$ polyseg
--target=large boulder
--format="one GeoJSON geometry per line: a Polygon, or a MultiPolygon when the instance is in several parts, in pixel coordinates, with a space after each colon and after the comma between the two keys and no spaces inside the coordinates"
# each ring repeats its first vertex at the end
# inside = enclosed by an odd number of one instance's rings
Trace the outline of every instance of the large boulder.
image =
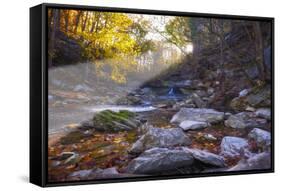
{"type": "Polygon", "coordinates": [[[220,122],[224,120],[224,114],[223,112],[219,112],[213,109],[199,108],[182,108],[179,112],[174,115],[171,120],[171,123],[180,123],[187,120],[197,121],[202,122],[211,123],[215,123],[220,122]]]}
{"type": "Polygon", "coordinates": [[[248,148],[248,142],[245,138],[235,137],[227,136],[223,138],[220,146],[221,150],[221,151],[220,155],[231,158],[243,155],[248,148]]]}
{"type": "Polygon", "coordinates": [[[234,98],[231,102],[230,105],[230,107],[236,111],[241,111],[245,110],[248,106],[255,107],[270,107],[271,103],[271,86],[269,85],[262,85],[264,86],[259,86],[254,88],[249,91],[246,95],[234,98]]]}
{"type": "Polygon", "coordinates": [[[179,125],[182,129],[186,131],[189,130],[195,130],[205,128],[209,125],[205,122],[197,121],[186,120],[182,122],[179,125]]]}
{"type": "Polygon", "coordinates": [[[265,150],[269,149],[271,144],[271,133],[267,131],[266,131],[258,128],[254,128],[248,135],[249,139],[251,139],[255,141],[257,145],[260,149],[265,150]]]}
{"type": "Polygon", "coordinates": [[[150,127],[147,131],[144,135],[143,135],[134,143],[129,151],[131,153],[136,153],[134,154],[140,153],[148,149],[155,147],[161,147],[182,146],[187,146],[191,144],[191,141],[189,137],[179,128],[163,129],[150,127]]]}
{"type": "Polygon", "coordinates": [[[256,116],[254,113],[250,112],[242,112],[237,114],[229,116],[228,118],[225,122],[225,125],[228,127],[243,129],[246,128],[263,127],[266,125],[267,121],[264,119],[256,118],[256,116]]]}
{"type": "Polygon", "coordinates": [[[264,152],[255,155],[246,160],[247,159],[242,159],[238,164],[233,167],[227,170],[229,171],[233,171],[250,170],[261,170],[270,169],[271,167],[271,157],[270,153],[266,152],[264,152]]]}
{"type": "Polygon", "coordinates": [[[193,149],[189,149],[181,147],[179,148],[170,149],[166,148],[153,148],[146,151],[138,157],[132,160],[128,165],[126,169],[126,173],[141,174],[162,174],[174,172],[174,173],[178,173],[180,169],[196,168],[196,164],[197,166],[199,161],[200,164],[204,164],[210,167],[223,167],[225,166],[223,158],[217,155],[203,151],[193,149]]]}

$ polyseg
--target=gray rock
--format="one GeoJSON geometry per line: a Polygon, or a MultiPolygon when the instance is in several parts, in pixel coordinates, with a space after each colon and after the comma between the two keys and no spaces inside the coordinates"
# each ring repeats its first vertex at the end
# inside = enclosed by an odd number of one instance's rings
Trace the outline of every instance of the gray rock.
{"type": "Polygon", "coordinates": [[[60,155],[56,158],[59,160],[66,160],[68,158],[74,156],[72,155],[76,155],[76,153],[74,152],[64,152],[60,153],[60,155]]]}
{"type": "Polygon", "coordinates": [[[120,177],[121,174],[119,173],[115,167],[111,167],[113,168],[101,169],[99,168],[86,170],[82,170],[76,171],[72,173],[68,176],[71,179],[92,179],[109,178],[116,178],[120,177]]]}
{"type": "Polygon", "coordinates": [[[231,108],[237,111],[241,111],[245,110],[245,108],[249,106],[257,108],[258,107],[270,107],[271,103],[271,86],[267,84],[262,86],[252,88],[250,92],[245,96],[239,97],[234,98],[231,102],[230,104],[231,108]]]}
{"type": "Polygon", "coordinates": [[[86,129],[84,130],[89,129],[93,129],[94,128],[94,124],[93,120],[84,120],[86,121],[82,121],[80,124],[80,128],[79,126],[80,129],[86,129]]]}
{"type": "Polygon", "coordinates": [[[266,120],[258,118],[256,118],[256,116],[254,113],[250,112],[242,112],[234,115],[232,115],[225,121],[225,125],[228,127],[243,129],[246,128],[263,127],[267,122],[266,120]]]}
{"type": "Polygon", "coordinates": [[[214,94],[215,90],[215,89],[211,87],[207,89],[207,93],[210,95],[214,94]]]}
{"type": "Polygon", "coordinates": [[[260,147],[266,149],[270,147],[271,143],[271,133],[267,131],[256,128],[254,128],[248,135],[249,138],[254,140],[257,144],[260,147]]]}
{"type": "Polygon", "coordinates": [[[195,90],[195,94],[199,96],[200,97],[204,97],[208,96],[208,93],[204,90],[195,90]]]}
{"type": "Polygon", "coordinates": [[[183,131],[179,128],[166,129],[156,128],[149,128],[145,134],[143,135],[134,143],[129,151],[131,153],[140,153],[144,151],[145,150],[155,147],[161,147],[180,146],[187,146],[191,144],[191,141],[189,137],[185,135],[183,131]]]}
{"type": "Polygon", "coordinates": [[[268,120],[271,120],[271,109],[269,108],[259,108],[255,113],[257,116],[268,120]]]}
{"type": "Polygon", "coordinates": [[[64,160],[63,163],[66,164],[77,164],[75,163],[79,162],[80,158],[78,153],[72,152],[64,152],[60,154],[59,159],[60,160],[64,160]]]}
{"type": "Polygon", "coordinates": [[[198,108],[204,108],[208,105],[200,98],[200,96],[195,93],[193,93],[192,96],[192,98],[194,102],[198,108]]]}
{"type": "Polygon", "coordinates": [[[220,156],[206,151],[196,149],[192,149],[186,148],[183,150],[190,152],[195,159],[205,164],[214,165],[212,166],[221,167],[225,167],[225,165],[224,158],[220,156]]]}
{"type": "Polygon", "coordinates": [[[218,139],[211,134],[204,134],[203,136],[206,140],[211,141],[215,141],[218,139]]]}
{"type": "Polygon", "coordinates": [[[89,177],[93,171],[92,169],[88,170],[82,170],[76,171],[70,174],[69,177],[81,177],[79,178],[89,177]]]}
{"type": "Polygon", "coordinates": [[[247,95],[250,91],[250,89],[245,89],[239,92],[239,97],[243,97],[247,95]]]}
{"type": "Polygon", "coordinates": [[[195,149],[190,149],[183,147],[171,149],[165,148],[153,148],[146,151],[138,157],[132,160],[126,168],[126,172],[136,174],[159,174],[164,173],[170,171],[175,171],[177,174],[180,169],[185,168],[190,168],[188,167],[196,168],[196,164],[195,161],[198,161],[209,166],[214,167],[224,167],[225,165],[223,157],[204,151],[199,150],[195,149]]]}
{"type": "Polygon", "coordinates": [[[227,136],[223,138],[220,146],[221,150],[221,151],[220,155],[228,157],[234,157],[239,156],[247,149],[248,145],[247,139],[236,137],[227,136]]]}
{"type": "Polygon", "coordinates": [[[243,159],[236,165],[228,170],[229,171],[233,171],[250,170],[266,169],[270,169],[271,167],[271,157],[270,153],[266,152],[264,152],[255,155],[247,160],[243,159]]]}
{"type": "Polygon", "coordinates": [[[171,120],[171,123],[180,123],[187,120],[197,121],[209,123],[215,123],[220,122],[224,120],[224,114],[223,112],[219,112],[213,109],[199,108],[182,108],[179,112],[174,115],[171,120]]]}
{"type": "Polygon", "coordinates": [[[188,167],[193,164],[194,160],[194,159],[191,153],[183,150],[174,149],[162,148],[153,148],[146,151],[136,158],[131,161],[126,168],[125,172],[129,173],[138,174],[156,174],[161,173],[172,170],[177,171],[178,168],[181,168],[188,167]]]}
{"type": "Polygon", "coordinates": [[[184,120],[186,121],[181,122],[179,126],[184,130],[186,131],[189,130],[193,130],[205,128],[209,125],[205,122],[195,121],[188,120],[184,120]]]}

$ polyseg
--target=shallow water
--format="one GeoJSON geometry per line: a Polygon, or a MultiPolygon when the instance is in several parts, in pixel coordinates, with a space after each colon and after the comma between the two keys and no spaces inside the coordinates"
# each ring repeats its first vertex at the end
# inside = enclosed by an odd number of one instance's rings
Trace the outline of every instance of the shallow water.
{"type": "Polygon", "coordinates": [[[110,110],[114,111],[127,110],[133,112],[146,112],[155,110],[156,108],[152,106],[132,106],[110,105],[94,105],[88,106],[90,105],[76,104],[71,104],[61,107],[49,107],[48,118],[48,134],[52,134],[69,130],[65,128],[66,125],[79,123],[82,121],[92,118],[95,113],[98,112],[105,110],[110,110]]]}
{"type": "Polygon", "coordinates": [[[90,110],[94,112],[98,112],[106,110],[111,110],[117,112],[121,110],[127,110],[133,112],[143,112],[155,110],[156,108],[152,106],[122,106],[108,105],[104,105],[102,106],[95,106],[94,108],[90,109],[90,110]]]}

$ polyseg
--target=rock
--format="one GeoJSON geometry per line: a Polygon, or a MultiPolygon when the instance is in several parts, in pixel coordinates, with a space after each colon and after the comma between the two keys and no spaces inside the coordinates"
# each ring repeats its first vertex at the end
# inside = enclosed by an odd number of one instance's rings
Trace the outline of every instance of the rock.
{"type": "Polygon", "coordinates": [[[184,130],[186,131],[189,130],[193,130],[205,128],[209,125],[205,122],[194,121],[188,120],[184,120],[186,121],[181,122],[179,126],[184,130]]]}
{"type": "Polygon", "coordinates": [[[211,134],[205,134],[203,135],[204,139],[205,139],[209,141],[215,141],[218,139],[211,134]]]}
{"type": "Polygon", "coordinates": [[[238,97],[235,98],[231,101],[230,106],[230,107],[236,111],[241,111],[245,110],[246,107],[249,106],[257,108],[258,107],[270,107],[271,103],[271,87],[268,83],[268,85],[259,86],[252,88],[246,96],[238,97]]]}
{"type": "Polygon", "coordinates": [[[198,108],[204,108],[208,105],[195,93],[193,93],[192,96],[192,98],[194,102],[198,108]]]}
{"type": "Polygon", "coordinates": [[[257,116],[268,120],[271,120],[271,109],[269,108],[262,108],[258,109],[255,113],[257,116]]]}
{"type": "Polygon", "coordinates": [[[254,140],[257,144],[258,147],[263,148],[263,150],[266,150],[270,148],[271,142],[271,133],[267,131],[256,128],[254,128],[248,135],[249,138],[254,140]]]}
{"type": "Polygon", "coordinates": [[[227,120],[232,114],[233,113],[227,112],[226,111],[224,118],[225,119],[227,120]]]}
{"type": "Polygon", "coordinates": [[[195,159],[205,164],[206,164],[218,167],[225,167],[225,165],[224,158],[218,155],[205,151],[197,149],[194,149],[184,148],[184,150],[190,152],[194,158],[195,159]]]}
{"type": "Polygon", "coordinates": [[[255,108],[250,106],[247,106],[245,109],[245,111],[254,112],[255,110],[255,108]]]}
{"type": "Polygon", "coordinates": [[[215,110],[211,109],[201,108],[182,108],[179,112],[174,115],[171,120],[171,123],[180,123],[187,120],[197,121],[201,122],[212,123],[216,123],[220,122],[224,120],[224,114],[223,112],[219,112],[215,110]]]}
{"type": "Polygon", "coordinates": [[[71,157],[77,153],[73,152],[63,152],[56,158],[59,160],[65,160],[70,157],[71,157]]]}
{"type": "Polygon", "coordinates": [[[270,169],[271,167],[271,157],[270,153],[266,152],[262,152],[264,153],[260,153],[253,156],[248,159],[247,160],[243,159],[235,166],[227,170],[229,171],[233,171],[250,170],[261,170],[270,169]]]}
{"type": "Polygon", "coordinates": [[[207,89],[207,93],[210,95],[214,94],[215,90],[215,89],[211,87],[207,89]]]}
{"type": "Polygon", "coordinates": [[[102,170],[98,170],[100,171],[99,174],[108,175],[119,174],[119,173],[115,167],[111,167],[111,168],[104,169],[102,170]]]}
{"type": "Polygon", "coordinates": [[[62,163],[67,164],[77,164],[75,163],[79,162],[80,158],[78,153],[72,152],[64,152],[60,154],[59,159],[60,160],[64,160],[64,162],[62,163]]]}
{"type": "Polygon", "coordinates": [[[115,178],[122,177],[120,173],[119,173],[115,167],[110,167],[112,168],[102,169],[98,168],[94,169],[82,170],[76,171],[70,174],[68,177],[73,180],[78,179],[78,180],[82,179],[93,179],[110,178],[115,178]]]}
{"type": "Polygon", "coordinates": [[[132,112],[125,110],[120,110],[119,112],[115,112],[110,110],[106,110],[98,113],[93,117],[93,127],[97,130],[99,131],[114,132],[129,130],[135,129],[140,125],[138,121],[136,120],[135,119],[135,114],[132,112]]]}
{"type": "Polygon", "coordinates": [[[239,97],[243,97],[247,95],[250,91],[250,89],[245,89],[239,92],[239,97]]]}
{"type": "Polygon", "coordinates": [[[249,128],[260,127],[264,127],[267,122],[264,119],[256,118],[255,114],[251,112],[242,112],[234,115],[232,115],[225,121],[225,125],[228,127],[236,128],[240,129],[249,128]]]}
{"type": "Polygon", "coordinates": [[[187,108],[195,108],[196,107],[194,103],[193,105],[193,100],[192,99],[188,99],[185,101],[178,101],[173,105],[173,109],[179,109],[184,107],[187,108]]]}
{"type": "Polygon", "coordinates": [[[143,135],[134,143],[129,151],[131,153],[140,153],[144,151],[145,150],[155,147],[162,147],[181,146],[187,146],[191,144],[191,141],[189,137],[185,135],[183,131],[179,128],[164,129],[158,128],[149,128],[145,134],[143,135]]]}
{"type": "Polygon", "coordinates": [[[138,96],[129,95],[128,96],[121,98],[117,100],[116,104],[121,105],[138,105],[142,104],[142,102],[141,98],[137,97],[138,96]]]}
{"type": "Polygon", "coordinates": [[[233,157],[240,156],[247,148],[248,147],[248,143],[246,139],[237,137],[235,137],[227,136],[223,138],[220,146],[221,150],[220,156],[221,155],[227,157],[233,157]]]}
{"type": "Polygon", "coordinates": [[[182,150],[175,149],[161,148],[153,148],[148,150],[147,150],[138,157],[132,160],[128,165],[125,170],[125,172],[129,173],[138,174],[159,174],[165,172],[175,170],[176,172],[178,168],[188,167],[193,164],[194,160],[193,156],[190,152],[186,152],[182,150]]]}
{"type": "Polygon", "coordinates": [[[207,92],[204,90],[195,90],[195,94],[200,97],[204,97],[208,96],[207,92]]]}
{"type": "Polygon", "coordinates": [[[244,111],[246,109],[247,105],[247,104],[244,100],[246,99],[243,97],[237,97],[233,99],[232,99],[230,103],[230,106],[233,110],[238,111],[244,111]]]}
{"type": "Polygon", "coordinates": [[[171,149],[165,148],[154,148],[147,150],[138,157],[132,160],[127,166],[125,171],[129,173],[138,174],[161,174],[173,171],[174,173],[178,173],[179,169],[191,168],[195,168],[198,163],[194,163],[197,161],[202,164],[204,164],[210,167],[224,167],[225,165],[223,157],[204,151],[199,150],[195,149],[190,149],[183,147],[171,149]]]}
{"type": "Polygon", "coordinates": [[[77,177],[82,178],[86,177],[86,178],[90,176],[93,171],[92,169],[88,170],[82,170],[76,171],[70,174],[69,177],[77,177]]]}
{"type": "Polygon", "coordinates": [[[145,95],[146,94],[151,94],[152,93],[152,89],[148,87],[143,87],[145,88],[140,89],[141,94],[145,95]]]}
{"type": "Polygon", "coordinates": [[[84,120],[86,121],[82,121],[80,124],[79,130],[80,129],[85,129],[83,130],[92,129],[94,128],[94,124],[93,120],[84,120]]]}

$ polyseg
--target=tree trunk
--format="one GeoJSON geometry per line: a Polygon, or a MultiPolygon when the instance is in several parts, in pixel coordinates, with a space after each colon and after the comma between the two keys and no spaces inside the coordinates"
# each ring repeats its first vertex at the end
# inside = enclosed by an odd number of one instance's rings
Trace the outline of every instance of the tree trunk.
{"type": "Polygon", "coordinates": [[[54,9],[53,12],[53,26],[50,36],[49,50],[48,53],[49,53],[48,60],[48,67],[52,67],[53,65],[53,60],[55,49],[56,34],[60,27],[59,28],[60,23],[60,19],[59,14],[60,14],[58,9],[54,9]]]}
{"type": "Polygon", "coordinates": [[[82,30],[84,33],[87,23],[89,14],[87,10],[86,12],[86,15],[83,23],[82,30]]]}
{"type": "Polygon", "coordinates": [[[65,29],[66,34],[68,32],[69,18],[69,14],[68,10],[65,10],[64,13],[65,29]]]}
{"type": "Polygon", "coordinates": [[[80,19],[82,11],[78,11],[78,13],[76,17],[75,24],[74,32],[76,35],[80,21],[80,19]]]}
{"type": "Polygon", "coordinates": [[[261,80],[264,81],[266,77],[266,68],[264,64],[264,56],[263,39],[260,24],[259,22],[255,22],[254,25],[255,40],[256,58],[257,67],[259,71],[260,77],[261,75],[261,80]]]}

